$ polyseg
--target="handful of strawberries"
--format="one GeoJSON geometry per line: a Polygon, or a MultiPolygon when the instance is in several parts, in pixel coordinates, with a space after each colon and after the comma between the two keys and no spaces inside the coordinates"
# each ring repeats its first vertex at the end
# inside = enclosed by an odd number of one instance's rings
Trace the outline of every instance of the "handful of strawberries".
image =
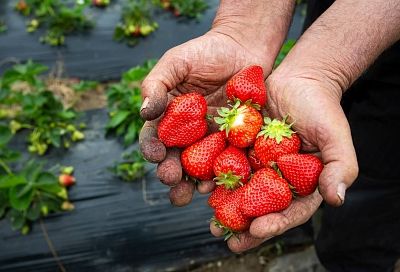
{"type": "Polygon", "coordinates": [[[238,233],[248,230],[253,219],[270,213],[282,211],[288,207],[294,197],[303,197],[315,192],[323,165],[319,158],[313,155],[300,153],[301,141],[291,125],[286,123],[286,118],[280,120],[262,116],[260,110],[265,106],[267,98],[267,91],[264,84],[263,71],[260,66],[249,66],[234,76],[227,82],[226,89],[227,98],[233,103],[227,107],[221,107],[218,111],[219,117],[215,117],[214,121],[219,125],[220,131],[207,135],[207,106],[205,98],[196,93],[190,93],[175,98],[168,106],[158,128],[158,138],[168,147],[176,147],[184,149],[181,155],[181,162],[183,169],[188,176],[199,181],[215,181],[216,187],[209,197],[208,204],[215,209],[214,220],[215,224],[225,230],[226,238],[238,233]]]}

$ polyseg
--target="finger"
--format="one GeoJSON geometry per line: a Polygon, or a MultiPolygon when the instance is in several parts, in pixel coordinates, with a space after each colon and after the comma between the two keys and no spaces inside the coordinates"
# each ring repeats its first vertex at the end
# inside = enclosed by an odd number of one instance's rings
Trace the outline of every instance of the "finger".
{"type": "Polygon", "coordinates": [[[210,232],[216,237],[222,237],[224,232],[223,229],[220,228],[215,225],[215,222],[211,222],[210,225],[210,232]]]}
{"type": "Polygon", "coordinates": [[[164,145],[159,141],[157,134],[157,121],[147,121],[142,128],[139,137],[139,145],[141,152],[146,160],[150,162],[155,163],[163,161],[166,155],[166,149],[164,145]]]}
{"type": "Polygon", "coordinates": [[[265,241],[269,239],[265,238],[261,238],[263,239],[253,237],[249,232],[244,232],[244,233],[233,235],[227,242],[227,244],[230,250],[235,253],[240,253],[259,246],[261,244],[265,241]]]}
{"type": "Polygon", "coordinates": [[[268,237],[273,237],[281,234],[285,232],[290,229],[307,222],[316,211],[322,202],[322,198],[318,191],[315,191],[313,194],[306,197],[300,198],[295,199],[289,207],[285,210],[279,213],[273,213],[262,216],[255,219],[252,221],[249,232],[252,236],[260,239],[268,237]]]}
{"type": "Polygon", "coordinates": [[[159,117],[165,110],[168,101],[167,92],[175,88],[186,76],[188,72],[188,69],[183,59],[179,58],[179,54],[176,53],[176,48],[165,53],[142,83],[142,95],[143,101],[140,113],[142,118],[146,120],[153,120],[159,117]]]}
{"type": "Polygon", "coordinates": [[[177,185],[171,188],[169,194],[170,200],[172,205],[179,207],[185,206],[189,204],[192,200],[194,194],[195,188],[195,183],[189,180],[181,180],[177,185]]]}
{"type": "Polygon", "coordinates": [[[180,150],[176,148],[172,148],[167,151],[167,153],[166,158],[160,163],[158,164],[157,169],[157,175],[161,182],[169,186],[174,186],[178,184],[181,180],[182,178],[182,168],[180,160],[180,150]]]}
{"type": "Polygon", "coordinates": [[[354,181],[358,174],[358,167],[356,155],[352,140],[350,128],[343,113],[336,121],[336,124],[329,126],[328,130],[325,134],[327,138],[319,147],[321,151],[323,161],[325,165],[323,170],[320,175],[319,182],[319,190],[325,201],[329,204],[335,206],[339,206],[343,204],[345,199],[345,191],[354,181]]]}
{"type": "Polygon", "coordinates": [[[197,189],[200,194],[207,194],[209,193],[215,189],[216,185],[215,181],[211,180],[212,181],[200,181],[197,185],[197,189]]]}

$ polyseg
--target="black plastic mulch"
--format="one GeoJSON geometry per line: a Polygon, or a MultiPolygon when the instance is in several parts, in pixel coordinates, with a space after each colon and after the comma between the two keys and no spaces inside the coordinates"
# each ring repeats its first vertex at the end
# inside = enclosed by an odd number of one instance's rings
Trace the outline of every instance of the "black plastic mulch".
{"type": "MultiPolygon", "coordinates": [[[[144,179],[131,183],[122,182],[107,169],[119,159],[124,149],[117,139],[104,137],[104,126],[107,116],[105,109],[86,112],[82,120],[89,126],[85,131],[86,139],[75,145],[69,150],[52,150],[43,159],[50,164],[74,165],[77,182],[69,191],[70,199],[75,205],[75,211],[53,215],[43,220],[45,227],[63,266],[69,271],[141,271],[181,271],[208,261],[235,255],[227,249],[224,241],[213,237],[209,231],[209,220],[214,212],[207,205],[207,196],[196,193],[192,203],[185,207],[178,208],[171,205],[168,196],[168,187],[160,183],[155,176],[154,165],[148,164],[149,172],[144,179]]],[[[58,266],[47,244],[39,223],[34,224],[31,233],[26,236],[12,230],[7,220],[0,220],[0,271],[58,271],[58,266]]],[[[312,241],[312,233],[307,225],[293,230],[280,237],[287,245],[299,245],[312,241]]],[[[18,150],[26,150],[24,138],[20,137],[13,144],[18,150]]]]}
{"type": "MultiPolygon", "coordinates": [[[[119,22],[123,1],[113,0],[111,5],[105,9],[90,8],[89,11],[96,24],[94,28],[86,34],[73,35],[66,37],[66,45],[61,47],[52,47],[45,44],[41,44],[38,40],[42,33],[27,34],[25,30],[25,18],[16,13],[13,9],[14,0],[0,1],[0,16],[8,26],[8,31],[0,35],[0,74],[15,61],[23,61],[31,59],[54,68],[56,60],[63,61],[65,76],[102,81],[118,79],[123,71],[140,64],[151,58],[159,58],[169,49],[186,41],[199,36],[208,31],[214,18],[219,0],[208,0],[209,7],[198,23],[196,20],[177,19],[168,12],[156,12],[154,17],[159,24],[159,29],[151,35],[144,39],[135,47],[130,47],[122,43],[118,43],[112,39],[115,25],[119,22]]],[[[299,8],[295,14],[294,20],[288,38],[297,38],[301,31],[303,17],[299,8]]]]}

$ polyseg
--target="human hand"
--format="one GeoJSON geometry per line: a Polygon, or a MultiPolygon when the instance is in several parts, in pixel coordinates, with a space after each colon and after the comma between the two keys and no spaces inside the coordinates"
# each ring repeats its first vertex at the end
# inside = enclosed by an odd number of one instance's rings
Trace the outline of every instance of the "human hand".
{"type": "MultiPolygon", "coordinates": [[[[238,235],[238,239],[229,239],[228,245],[233,252],[241,252],[257,246],[268,239],[306,222],[319,207],[323,199],[330,205],[339,206],[344,202],[346,189],[352,184],[358,174],[358,168],[356,156],[352,141],[349,125],[340,104],[342,93],[339,80],[329,81],[319,72],[302,68],[300,74],[292,64],[289,58],[270,75],[267,81],[267,87],[269,91],[268,113],[271,118],[281,118],[289,114],[289,123],[294,123],[293,127],[302,140],[302,151],[307,152],[317,152],[324,164],[324,169],[320,175],[318,190],[311,195],[303,198],[296,198],[287,209],[279,213],[273,213],[254,219],[250,227],[249,231],[238,235]]],[[[212,223],[210,227],[212,233],[217,236],[222,235],[222,231],[212,223]]]]}

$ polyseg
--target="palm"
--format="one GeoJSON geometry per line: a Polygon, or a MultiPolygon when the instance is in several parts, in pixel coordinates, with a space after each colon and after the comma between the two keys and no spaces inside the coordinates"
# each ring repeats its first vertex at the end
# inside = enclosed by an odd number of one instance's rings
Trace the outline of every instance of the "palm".
{"type": "MultiPolygon", "coordinates": [[[[210,106],[221,106],[225,104],[226,98],[223,88],[229,79],[240,70],[249,65],[254,64],[261,64],[260,52],[250,52],[241,45],[228,36],[217,33],[208,33],[208,34],[190,41],[174,48],[167,52],[158,66],[165,67],[165,62],[169,62],[174,67],[170,67],[170,74],[164,78],[169,78],[165,83],[170,95],[176,96],[182,94],[195,91],[204,95],[210,106]]],[[[147,79],[151,79],[153,74],[160,74],[157,65],[147,79]]],[[[268,73],[267,68],[264,68],[265,73],[268,73]]]]}

